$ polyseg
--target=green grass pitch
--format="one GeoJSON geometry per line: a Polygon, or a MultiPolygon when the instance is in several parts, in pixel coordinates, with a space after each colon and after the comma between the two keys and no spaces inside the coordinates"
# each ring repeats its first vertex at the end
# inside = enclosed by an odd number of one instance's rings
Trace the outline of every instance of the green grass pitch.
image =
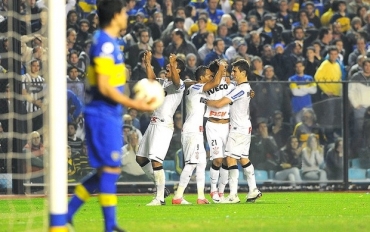
{"type": "MultiPolygon", "coordinates": [[[[265,192],[262,198],[253,203],[244,203],[245,193],[238,194],[242,201],[238,204],[222,204],[196,205],[196,195],[186,195],[186,199],[194,205],[171,205],[171,196],[167,200],[167,206],[152,207],[144,205],[152,200],[152,195],[138,195],[120,196],[117,209],[119,225],[131,232],[161,232],[165,231],[208,232],[281,231],[312,231],[316,232],[325,231],[370,231],[370,194],[366,192],[356,192],[352,193],[340,192],[321,192],[279,193],[265,192]]],[[[15,231],[47,231],[47,200],[43,198],[15,199],[0,199],[0,231],[8,232],[15,231]]],[[[103,232],[103,224],[102,215],[96,197],[92,197],[74,217],[75,231],[80,232],[103,232]]]]}

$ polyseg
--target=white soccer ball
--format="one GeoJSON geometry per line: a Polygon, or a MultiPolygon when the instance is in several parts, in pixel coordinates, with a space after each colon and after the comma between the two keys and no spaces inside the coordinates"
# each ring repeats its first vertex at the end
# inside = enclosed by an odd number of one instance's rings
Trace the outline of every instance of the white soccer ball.
{"type": "Polygon", "coordinates": [[[156,109],[157,108],[162,105],[163,101],[164,101],[165,95],[163,88],[158,81],[151,80],[147,79],[142,79],[135,84],[133,88],[135,95],[135,99],[142,99],[146,101],[150,105],[156,109]]]}

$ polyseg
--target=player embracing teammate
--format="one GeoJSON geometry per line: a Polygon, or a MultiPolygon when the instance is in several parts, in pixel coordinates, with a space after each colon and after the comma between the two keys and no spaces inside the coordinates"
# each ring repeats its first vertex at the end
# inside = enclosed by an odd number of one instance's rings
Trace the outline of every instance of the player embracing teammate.
{"type": "Polygon", "coordinates": [[[220,62],[217,73],[214,77],[213,73],[205,66],[201,66],[197,68],[195,75],[196,83],[192,85],[187,89],[185,98],[186,110],[187,116],[183,127],[181,140],[185,162],[185,166],[181,174],[178,188],[174,197],[172,200],[172,204],[191,204],[182,197],[185,189],[188,184],[194,170],[196,167],[196,178],[198,195],[197,204],[210,204],[204,195],[205,178],[206,158],[206,153],[204,148],[203,129],[203,119],[205,108],[204,102],[200,100],[207,95],[205,93],[219,85],[227,65],[226,62],[220,62]]]}
{"type": "MultiPolygon", "coordinates": [[[[226,160],[229,172],[229,178],[230,194],[227,198],[222,199],[220,203],[239,203],[240,201],[237,192],[238,186],[239,170],[237,164],[238,159],[241,164],[249,186],[249,192],[247,196],[247,202],[253,202],[258,198],[262,196],[262,193],[257,189],[253,166],[249,159],[249,151],[251,139],[251,134],[252,128],[250,120],[250,106],[249,108],[252,92],[252,90],[248,81],[248,74],[250,71],[250,64],[245,60],[238,60],[232,64],[232,74],[237,85],[231,92],[221,98],[216,100],[210,99],[203,99],[208,107],[212,109],[223,109],[231,104],[230,109],[230,129],[227,140],[225,151],[226,160]]],[[[212,131],[207,131],[207,135],[210,133],[215,133],[212,131]]],[[[212,124],[210,128],[215,127],[212,124]]],[[[213,140],[208,141],[213,143],[213,140]]],[[[209,121],[207,123],[208,126],[209,121]]]]}

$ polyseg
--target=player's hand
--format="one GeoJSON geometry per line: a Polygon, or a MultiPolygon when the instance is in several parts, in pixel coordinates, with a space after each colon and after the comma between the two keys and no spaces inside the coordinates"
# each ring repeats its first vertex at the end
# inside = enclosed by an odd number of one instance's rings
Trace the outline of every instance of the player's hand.
{"type": "Polygon", "coordinates": [[[219,71],[224,72],[226,69],[228,65],[226,61],[224,60],[220,60],[218,61],[219,67],[219,71]]]}
{"type": "MultiPolygon", "coordinates": [[[[147,101],[145,101],[142,99],[136,99],[134,104],[135,104],[135,108],[138,110],[143,111],[153,111],[156,109],[153,106],[149,105],[147,101]]],[[[149,102],[151,102],[150,100],[149,102]]]]}
{"type": "Polygon", "coordinates": [[[169,62],[172,66],[173,65],[176,63],[176,57],[177,59],[176,55],[171,53],[169,57],[169,62]]]}
{"type": "Polygon", "coordinates": [[[150,50],[146,50],[148,51],[145,51],[144,55],[144,59],[146,64],[151,64],[152,54],[150,50]]]}
{"type": "Polygon", "coordinates": [[[207,104],[208,99],[206,98],[201,97],[200,100],[201,103],[207,104]]]}
{"type": "Polygon", "coordinates": [[[254,90],[251,89],[250,93],[250,97],[253,98],[254,98],[255,94],[254,90]]]}

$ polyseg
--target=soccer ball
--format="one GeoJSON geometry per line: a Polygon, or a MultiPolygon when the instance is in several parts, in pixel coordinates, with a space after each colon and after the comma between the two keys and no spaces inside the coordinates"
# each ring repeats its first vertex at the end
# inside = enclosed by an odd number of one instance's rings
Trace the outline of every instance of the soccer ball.
{"type": "Polygon", "coordinates": [[[147,79],[142,79],[135,84],[133,88],[135,95],[135,99],[141,99],[146,100],[148,104],[155,108],[155,109],[162,105],[163,101],[164,101],[165,95],[163,88],[158,81],[151,80],[147,79]]]}

